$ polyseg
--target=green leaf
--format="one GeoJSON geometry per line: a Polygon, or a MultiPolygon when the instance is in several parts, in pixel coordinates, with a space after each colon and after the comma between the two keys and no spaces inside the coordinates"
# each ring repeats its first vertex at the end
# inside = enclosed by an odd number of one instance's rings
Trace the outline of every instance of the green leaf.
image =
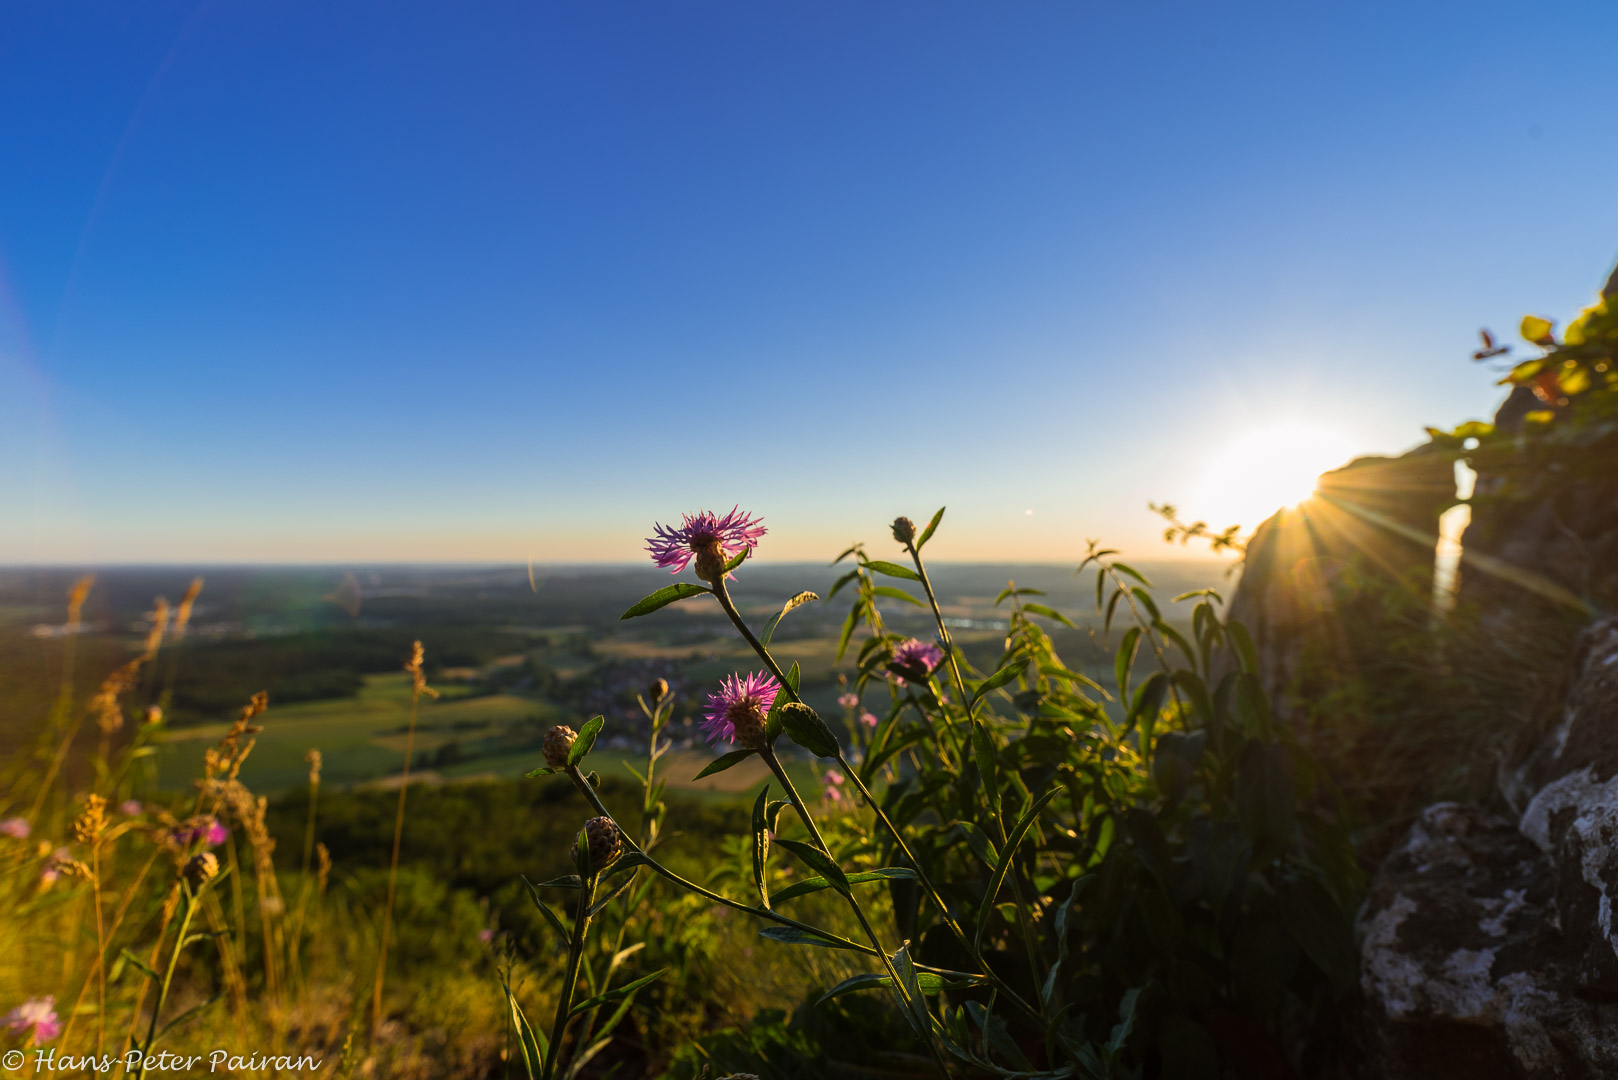
{"type": "Polygon", "coordinates": [[[1069,618],[1057,611],[1045,605],[1036,603],[1025,603],[1023,607],[1025,611],[1040,615],[1061,623],[1071,628],[1077,629],[1076,625],[1069,618]]]}
{"type": "Polygon", "coordinates": [[[1327,976],[1338,996],[1342,997],[1353,989],[1358,975],[1358,958],[1350,920],[1322,884],[1311,877],[1301,877],[1285,884],[1281,890],[1281,913],[1289,934],[1308,958],[1327,976]]]}
{"type": "Polygon", "coordinates": [[[861,598],[852,605],[843,625],[840,633],[836,655],[834,662],[841,662],[857,624],[859,616],[863,609],[865,601],[861,598]]]}
{"type": "MultiPolygon", "coordinates": [[[[1104,635],[1110,633],[1110,625],[1115,613],[1116,607],[1125,594],[1124,588],[1120,588],[1113,592],[1106,604],[1104,622],[1104,635]]],[[[1098,598],[1098,608],[1101,606],[1098,598]]]]}
{"type": "Polygon", "coordinates": [[[796,743],[821,758],[836,758],[840,756],[840,749],[836,737],[825,723],[812,708],[799,702],[789,702],[780,710],[780,718],[784,731],[796,743]]]}
{"type": "Polygon", "coordinates": [[[707,588],[693,583],[683,582],[668,586],[649,595],[634,605],[620,616],[620,621],[648,614],[672,603],[711,591],[707,588]]]}
{"type": "Polygon", "coordinates": [[[1054,787],[1047,791],[1025,812],[1007,836],[1006,843],[995,866],[978,918],[975,940],[979,949],[989,920],[988,916],[994,909],[994,899],[997,895],[1011,866],[1016,848],[1032,826],[1038,814],[1063,789],[1054,787]]]}
{"type": "Polygon", "coordinates": [[[766,868],[769,849],[769,822],[767,817],[769,784],[765,784],[755,802],[752,813],[752,826],[753,834],[752,857],[755,884],[759,894],[761,906],[770,909],[766,868]]]}
{"type": "Polygon", "coordinates": [[[887,586],[877,586],[872,589],[874,594],[902,601],[920,607],[924,607],[923,602],[910,594],[898,588],[887,586]]]}
{"type": "Polygon", "coordinates": [[[599,715],[586,722],[577,735],[569,750],[567,762],[569,766],[576,766],[582,761],[592,748],[597,736],[604,726],[604,717],[599,715]]]}
{"type": "Polygon", "coordinates": [[[754,754],[754,751],[745,749],[730,752],[712,761],[692,779],[697,780],[729,769],[754,754]]]}
{"type": "Polygon", "coordinates": [[[133,953],[127,948],[122,948],[121,953],[127,963],[132,965],[143,974],[155,982],[161,983],[161,978],[152,968],[133,953]]]}
{"type": "Polygon", "coordinates": [[[1225,625],[1228,634],[1235,644],[1243,671],[1248,674],[1257,674],[1258,668],[1257,652],[1251,637],[1243,623],[1228,619],[1225,625]]]}
{"type": "Polygon", "coordinates": [[[186,1023],[222,999],[224,995],[222,991],[183,1012],[166,1023],[154,1036],[154,1042],[176,1028],[186,1023]]]}
{"type": "MultiPolygon", "coordinates": [[[[916,873],[908,868],[892,867],[873,871],[869,871],[846,875],[846,880],[849,885],[900,879],[907,880],[916,880],[916,873]]],[[[823,877],[816,877],[795,883],[775,895],[774,902],[778,904],[790,899],[832,887],[832,883],[823,877]]]]}
{"type": "Polygon", "coordinates": [[[826,948],[844,950],[851,948],[851,946],[793,926],[777,925],[767,927],[760,931],[760,936],[783,943],[809,945],[826,948]]]}
{"type": "Polygon", "coordinates": [[[865,568],[887,576],[915,581],[919,581],[920,577],[915,571],[895,563],[879,560],[870,560],[862,564],[865,568]]]}
{"type": "Polygon", "coordinates": [[[1151,587],[1152,583],[1142,574],[1139,571],[1128,565],[1120,562],[1114,562],[1111,567],[1115,570],[1128,575],[1144,586],[1151,587]]]}
{"type": "MultiPolygon", "coordinates": [[[[892,979],[885,975],[872,973],[853,976],[840,983],[817,999],[817,1005],[843,994],[862,990],[892,987],[892,979]]],[[[921,992],[930,995],[934,995],[945,989],[957,989],[979,984],[981,979],[948,979],[932,972],[916,972],[916,982],[921,992]]]]}
{"type": "Polygon", "coordinates": [[[572,1008],[568,1015],[570,1019],[596,1008],[625,998],[664,975],[669,969],[664,968],[615,989],[604,992],[579,1003],[572,1008]]]}
{"type": "Polygon", "coordinates": [[[848,572],[843,575],[835,582],[825,598],[829,602],[844,587],[859,576],[859,572],[857,569],[848,572]]]}
{"type": "Polygon", "coordinates": [[[989,798],[988,805],[997,818],[1000,803],[999,794],[999,782],[995,747],[992,739],[982,722],[975,719],[972,722],[972,739],[974,755],[980,776],[989,798]]]}
{"type": "Polygon", "coordinates": [[[725,564],[724,573],[728,575],[742,564],[749,556],[753,549],[745,547],[733,557],[725,564]]]}
{"type": "Polygon", "coordinates": [[[509,986],[503,983],[513,1026],[519,1035],[519,1044],[524,1066],[530,1080],[539,1080],[544,1074],[545,1056],[549,1051],[548,1041],[543,1033],[532,1028],[509,986]]]}
{"type": "Polygon", "coordinates": [[[1019,655],[980,683],[973,693],[971,701],[968,706],[968,710],[989,693],[1015,680],[1027,666],[1028,662],[1026,657],[1019,655]]]}
{"type": "Polygon", "coordinates": [[[768,646],[777,627],[787,614],[796,608],[810,602],[816,601],[820,599],[818,595],[811,591],[802,591],[787,600],[780,612],[767,623],[761,638],[762,645],[768,646]]]}
{"type": "Polygon", "coordinates": [[[941,507],[935,514],[915,542],[914,547],[918,551],[924,546],[933,535],[944,516],[945,508],[941,507]]]}
{"type": "Polygon", "coordinates": [[[541,900],[538,894],[538,888],[523,875],[521,879],[527,887],[534,905],[546,919],[562,940],[567,940],[569,936],[568,932],[559,918],[552,909],[541,900]]]}
{"type": "Polygon", "coordinates": [[[1141,630],[1138,626],[1131,628],[1125,633],[1115,657],[1115,676],[1121,701],[1128,701],[1129,676],[1133,666],[1141,635],[1141,630]]]}
{"type": "Polygon", "coordinates": [[[818,848],[802,842],[778,838],[775,842],[828,880],[832,887],[845,896],[851,895],[847,876],[830,856],[818,848]]]}
{"type": "Polygon", "coordinates": [[[966,839],[969,849],[992,871],[999,861],[999,854],[992,842],[979,826],[971,822],[961,821],[955,826],[966,839]]]}

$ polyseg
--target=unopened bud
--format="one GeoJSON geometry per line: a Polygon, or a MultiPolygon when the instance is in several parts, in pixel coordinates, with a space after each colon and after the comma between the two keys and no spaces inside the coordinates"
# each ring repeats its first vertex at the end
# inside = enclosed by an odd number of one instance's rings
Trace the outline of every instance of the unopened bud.
{"type": "Polygon", "coordinates": [[[586,821],[583,828],[588,844],[588,865],[582,865],[577,840],[569,850],[575,863],[580,865],[581,873],[594,873],[600,871],[618,859],[622,852],[622,835],[612,818],[605,816],[597,816],[586,821]]]}
{"type": "Polygon", "coordinates": [[[544,739],[543,750],[547,764],[554,769],[562,769],[567,765],[570,751],[577,736],[575,731],[566,725],[557,725],[550,728],[544,739]]]}
{"type": "Polygon", "coordinates": [[[655,704],[663,700],[669,694],[669,686],[668,681],[662,678],[657,678],[650,685],[648,691],[651,700],[655,704]]]}
{"type": "Polygon", "coordinates": [[[161,707],[155,703],[147,707],[144,714],[144,723],[151,725],[159,723],[163,720],[164,713],[161,707]]]}
{"type": "Polygon", "coordinates": [[[892,533],[895,540],[903,545],[909,545],[915,538],[916,534],[915,525],[908,517],[900,516],[892,524],[892,533]]]}
{"type": "Polygon", "coordinates": [[[218,859],[210,852],[203,852],[192,857],[183,868],[182,875],[194,893],[219,874],[218,859]]]}
{"type": "Polygon", "coordinates": [[[724,576],[727,559],[723,550],[716,540],[705,545],[697,552],[694,567],[696,576],[700,579],[712,583],[718,583],[724,576]]]}

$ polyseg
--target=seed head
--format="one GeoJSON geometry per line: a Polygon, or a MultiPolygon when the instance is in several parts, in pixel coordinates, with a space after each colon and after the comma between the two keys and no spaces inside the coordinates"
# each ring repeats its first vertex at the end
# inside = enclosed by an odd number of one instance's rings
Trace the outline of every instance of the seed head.
{"type": "Polygon", "coordinates": [[[203,852],[192,857],[184,866],[182,876],[193,892],[198,890],[205,884],[219,874],[218,859],[210,852],[203,852]]]}
{"type": "MultiPolygon", "coordinates": [[[[583,827],[588,843],[588,866],[580,865],[581,874],[598,872],[617,860],[622,852],[622,835],[613,820],[606,816],[598,816],[587,820],[583,827]]],[[[569,851],[575,863],[581,863],[577,840],[569,851]]]]}
{"type": "Polygon", "coordinates": [[[93,845],[98,841],[107,824],[105,811],[106,801],[103,797],[92,793],[87,797],[84,810],[75,821],[73,826],[76,839],[82,844],[93,845]]]}
{"type": "Polygon", "coordinates": [[[320,750],[316,748],[312,748],[306,751],[305,760],[309,767],[309,781],[311,788],[319,785],[323,764],[323,756],[320,750]]]}
{"type": "Polygon", "coordinates": [[[907,517],[901,516],[896,518],[892,524],[892,534],[895,540],[903,545],[908,546],[914,541],[916,534],[915,526],[912,520],[907,517]]]}
{"type": "Polygon", "coordinates": [[[577,737],[576,733],[571,727],[564,725],[555,725],[544,735],[543,750],[547,765],[554,769],[563,769],[567,764],[570,751],[577,737]]]}

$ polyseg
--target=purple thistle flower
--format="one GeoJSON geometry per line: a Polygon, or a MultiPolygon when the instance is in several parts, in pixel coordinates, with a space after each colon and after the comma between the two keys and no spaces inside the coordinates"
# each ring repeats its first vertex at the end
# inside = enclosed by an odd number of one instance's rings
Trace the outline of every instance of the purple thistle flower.
{"type": "Polygon", "coordinates": [[[780,684],[764,671],[745,675],[735,674],[722,681],[720,691],[709,695],[709,706],[702,726],[705,736],[716,746],[722,741],[740,744],[749,749],[758,749],[762,742],[765,719],[780,690],[780,684]]]}
{"type": "Polygon", "coordinates": [[[12,817],[0,821],[0,836],[5,836],[16,839],[25,839],[30,835],[31,829],[29,822],[21,817],[12,817]]]}
{"type": "Polygon", "coordinates": [[[902,642],[893,649],[889,669],[900,686],[910,682],[925,683],[944,658],[943,651],[936,645],[913,638],[902,642]]]}
{"type": "Polygon", "coordinates": [[[734,507],[722,517],[707,511],[683,515],[682,525],[676,528],[654,524],[655,537],[648,538],[647,548],[657,566],[671,569],[671,573],[679,573],[697,556],[699,577],[714,562],[711,573],[735,556],[742,548],[753,549],[767,530],[760,521],[734,507]]]}
{"type": "Polygon", "coordinates": [[[30,999],[10,1011],[4,1018],[4,1026],[13,1033],[28,1033],[28,1041],[36,1045],[55,1039],[60,1034],[61,1026],[54,1008],[55,1002],[54,996],[30,999]]]}

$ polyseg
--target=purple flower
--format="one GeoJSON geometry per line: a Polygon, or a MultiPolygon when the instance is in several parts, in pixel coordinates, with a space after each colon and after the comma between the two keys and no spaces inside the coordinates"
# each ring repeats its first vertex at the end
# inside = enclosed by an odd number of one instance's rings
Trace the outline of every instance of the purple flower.
{"type": "Polygon", "coordinates": [[[841,695],[838,699],[839,705],[846,709],[852,709],[858,707],[860,700],[858,695],[851,692],[841,695]]]}
{"type": "Polygon", "coordinates": [[[211,815],[201,815],[182,823],[173,833],[173,838],[176,844],[183,848],[199,841],[206,847],[211,848],[223,843],[229,837],[229,830],[211,815]]]}
{"type": "Polygon", "coordinates": [[[924,683],[941,662],[944,654],[938,646],[913,638],[902,642],[893,649],[889,669],[896,681],[903,685],[909,682],[924,683]]]}
{"type": "Polygon", "coordinates": [[[29,1042],[40,1044],[52,1040],[60,1034],[61,1026],[54,1008],[55,1000],[52,995],[40,998],[33,998],[16,1007],[5,1016],[4,1023],[7,1029],[14,1033],[28,1033],[29,1042]]]}
{"type": "Polygon", "coordinates": [[[119,812],[127,816],[138,816],[143,813],[143,806],[138,800],[130,799],[121,803],[119,807],[119,812]]]}
{"type": "Polygon", "coordinates": [[[71,863],[71,855],[66,847],[58,847],[45,860],[40,876],[40,886],[42,890],[50,887],[61,877],[64,865],[71,863]]]}
{"type": "Polygon", "coordinates": [[[668,568],[675,574],[684,569],[695,556],[699,559],[698,571],[700,577],[707,568],[713,574],[743,548],[753,549],[767,530],[759,521],[733,507],[732,511],[721,517],[707,511],[700,511],[695,516],[685,513],[681,527],[667,528],[654,523],[655,536],[648,539],[647,548],[657,566],[668,568]]]}
{"type": "Polygon", "coordinates": [[[859,718],[860,722],[869,727],[874,728],[878,725],[879,721],[878,717],[872,713],[868,712],[863,712],[859,718]]]}
{"type": "Polygon", "coordinates": [[[840,785],[845,782],[845,776],[839,770],[833,769],[828,769],[824,775],[826,783],[833,785],[840,785]]]}
{"type": "Polygon", "coordinates": [[[741,743],[747,749],[757,749],[762,742],[765,719],[780,689],[780,684],[771,676],[762,671],[745,675],[735,674],[722,681],[720,692],[709,695],[709,705],[702,727],[707,738],[715,745],[721,742],[741,743]]]}
{"type": "Polygon", "coordinates": [[[31,829],[29,822],[21,817],[12,817],[0,821],[0,835],[16,839],[25,839],[30,835],[31,829]]]}
{"type": "Polygon", "coordinates": [[[840,789],[835,786],[827,785],[824,790],[824,794],[833,802],[840,802],[842,798],[842,793],[840,789]]]}
{"type": "Polygon", "coordinates": [[[494,930],[485,928],[479,931],[478,936],[479,941],[484,944],[490,944],[494,937],[494,930]]]}

